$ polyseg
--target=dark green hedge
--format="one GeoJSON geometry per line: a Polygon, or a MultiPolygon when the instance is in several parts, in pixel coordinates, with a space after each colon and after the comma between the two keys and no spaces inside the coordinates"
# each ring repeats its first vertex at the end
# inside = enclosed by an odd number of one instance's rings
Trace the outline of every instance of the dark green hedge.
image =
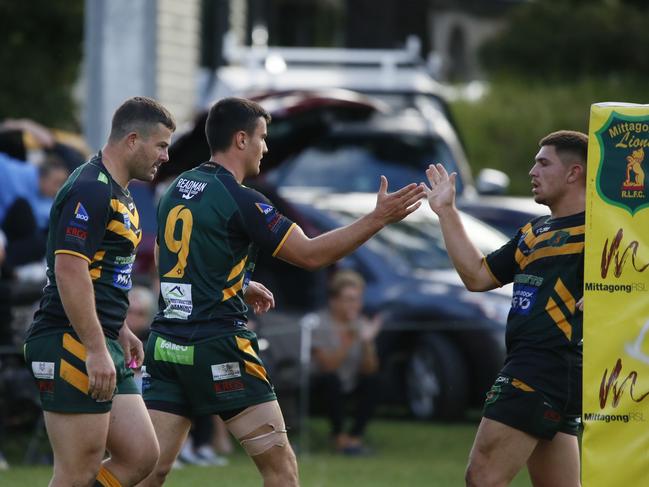
{"type": "Polygon", "coordinates": [[[522,80],[518,78],[499,78],[492,80],[488,94],[477,102],[458,101],[452,104],[452,110],[464,139],[470,163],[476,175],[480,168],[489,167],[504,170],[511,178],[510,194],[530,195],[530,179],[528,173],[538,148],[538,141],[549,132],[561,129],[571,129],[587,132],[590,107],[592,103],[608,101],[621,101],[635,103],[649,103],[646,78],[630,76],[611,77],[605,78],[583,78],[579,80],[555,82],[522,80]]]}

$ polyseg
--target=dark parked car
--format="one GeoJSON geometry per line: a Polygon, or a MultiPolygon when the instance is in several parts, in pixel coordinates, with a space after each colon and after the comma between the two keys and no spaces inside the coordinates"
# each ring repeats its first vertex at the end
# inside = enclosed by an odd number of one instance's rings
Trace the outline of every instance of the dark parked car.
{"type": "MultiPolygon", "coordinates": [[[[417,418],[460,418],[470,406],[479,406],[503,362],[505,322],[510,302],[510,292],[499,290],[476,294],[466,290],[452,267],[446,252],[437,220],[428,208],[422,208],[402,222],[389,226],[339,264],[359,271],[367,281],[365,300],[367,314],[381,313],[385,321],[378,343],[381,360],[381,390],[383,403],[404,406],[417,418]]],[[[299,315],[323,305],[326,299],[326,272],[308,273],[273,259],[261,258],[254,276],[276,293],[279,311],[260,317],[258,334],[269,343],[264,356],[281,398],[289,397],[300,381],[300,321],[307,324],[309,318],[299,315]]],[[[291,199],[304,220],[309,222],[314,233],[320,233],[350,222],[373,208],[376,199],[371,195],[363,194],[317,196],[304,193],[291,195],[291,199]]],[[[485,253],[500,246],[506,240],[501,233],[464,214],[466,226],[485,253]]]]}

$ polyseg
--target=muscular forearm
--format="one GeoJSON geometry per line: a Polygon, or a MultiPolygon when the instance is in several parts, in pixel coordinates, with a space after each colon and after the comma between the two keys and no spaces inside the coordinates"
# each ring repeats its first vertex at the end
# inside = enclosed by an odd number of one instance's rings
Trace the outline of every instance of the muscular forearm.
{"type": "Polygon", "coordinates": [[[495,283],[491,280],[487,270],[484,266],[483,255],[470,240],[462,223],[460,215],[455,207],[449,207],[443,211],[440,211],[438,214],[443,235],[447,250],[453,264],[466,287],[472,291],[481,291],[495,287],[495,283]]]}
{"type": "Polygon", "coordinates": [[[333,263],[352,252],[384,227],[384,222],[373,212],[344,227],[338,228],[314,238],[307,238],[300,228],[296,228],[286,244],[279,252],[279,257],[295,265],[311,270],[315,270],[333,263]]]}
{"type": "MultiPolygon", "coordinates": [[[[73,328],[83,343],[89,351],[98,351],[105,349],[105,341],[102,329],[95,310],[94,292],[91,280],[86,266],[59,265],[57,258],[56,273],[57,285],[66,314],[73,328]]],[[[82,260],[80,264],[86,264],[82,260]]]]}

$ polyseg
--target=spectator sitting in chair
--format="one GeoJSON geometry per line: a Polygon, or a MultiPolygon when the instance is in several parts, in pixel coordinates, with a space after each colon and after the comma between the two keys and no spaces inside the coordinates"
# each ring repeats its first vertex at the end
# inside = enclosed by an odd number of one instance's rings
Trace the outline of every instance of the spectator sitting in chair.
{"type": "Polygon", "coordinates": [[[342,270],[335,273],[330,281],[328,308],[318,313],[319,323],[312,333],[312,353],[317,372],[314,382],[318,392],[323,394],[331,426],[331,432],[336,450],[341,453],[351,455],[360,455],[369,453],[362,440],[367,425],[373,414],[377,400],[378,385],[376,376],[379,366],[379,362],[374,341],[381,327],[381,320],[377,317],[370,321],[361,315],[365,283],[361,275],[351,270],[342,270]],[[344,429],[345,412],[350,398],[356,399],[353,411],[353,421],[349,430],[344,429]]]}

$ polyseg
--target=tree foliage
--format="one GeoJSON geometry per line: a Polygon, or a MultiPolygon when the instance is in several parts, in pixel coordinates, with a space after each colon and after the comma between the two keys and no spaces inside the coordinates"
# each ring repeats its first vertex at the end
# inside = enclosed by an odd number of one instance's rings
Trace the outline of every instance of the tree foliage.
{"type": "Polygon", "coordinates": [[[65,128],[75,128],[76,124],[72,88],[78,77],[82,53],[83,33],[83,0],[67,0],[63,1],[33,0],[28,1],[0,0],[0,120],[9,117],[28,117],[50,126],[65,128]]]}
{"type": "Polygon", "coordinates": [[[494,74],[510,73],[525,77],[537,77],[563,79],[577,79],[583,75],[594,76],[631,73],[649,75],[649,57],[646,50],[649,45],[649,8],[645,0],[539,0],[534,2],[525,3],[512,11],[502,32],[483,47],[482,53],[483,61],[488,71],[494,74]]]}

